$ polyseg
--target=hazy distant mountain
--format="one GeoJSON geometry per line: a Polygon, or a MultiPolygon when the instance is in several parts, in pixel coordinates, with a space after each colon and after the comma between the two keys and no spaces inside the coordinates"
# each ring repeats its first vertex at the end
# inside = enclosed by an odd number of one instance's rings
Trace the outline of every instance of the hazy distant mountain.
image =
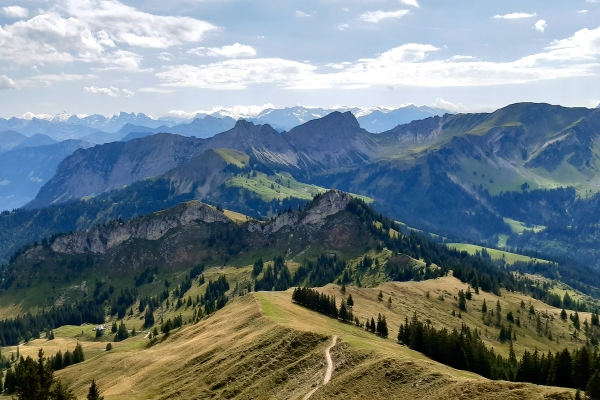
{"type": "Polygon", "coordinates": [[[170,127],[163,125],[153,129],[143,126],[138,126],[131,124],[125,125],[118,133],[124,135],[121,140],[125,141],[146,136],[157,133],[171,133],[189,137],[206,138],[211,137],[218,133],[228,130],[234,127],[236,122],[233,118],[227,117],[219,118],[211,116],[206,116],[202,118],[197,118],[190,122],[177,125],[170,127]],[[131,134],[135,135],[129,136],[131,134]]]}
{"type": "Polygon", "coordinates": [[[80,118],[75,115],[72,116],[66,121],[70,124],[83,126],[100,130],[106,132],[117,132],[127,124],[143,126],[150,128],[156,128],[163,125],[167,126],[171,126],[175,124],[173,121],[166,119],[158,120],[150,117],[142,113],[131,113],[121,112],[117,115],[107,117],[102,115],[96,114],[80,118]]]}
{"type": "Polygon", "coordinates": [[[59,141],[69,139],[78,139],[92,133],[99,132],[96,129],[79,125],[72,125],[59,120],[49,120],[36,118],[26,119],[14,118],[7,119],[0,118],[0,132],[5,131],[12,131],[17,132],[25,136],[32,136],[36,134],[44,134],[55,140],[59,141]]]}
{"type": "Polygon", "coordinates": [[[7,151],[12,149],[16,147],[24,141],[27,137],[17,132],[13,131],[5,131],[0,133],[0,152],[7,151]]]}
{"type": "Polygon", "coordinates": [[[58,143],[59,142],[46,135],[42,134],[36,134],[26,138],[17,146],[14,148],[17,149],[31,147],[43,146],[50,145],[58,143]]]}
{"type": "Polygon", "coordinates": [[[163,117],[155,119],[141,113],[130,113],[122,112],[117,115],[107,116],[96,114],[84,116],[62,113],[52,117],[30,115],[26,118],[0,119],[0,132],[11,131],[26,136],[42,134],[56,141],[71,139],[78,139],[98,144],[121,140],[130,133],[174,133],[186,136],[205,138],[232,128],[236,120],[243,119],[258,124],[268,124],[278,132],[287,131],[306,122],[323,117],[335,111],[352,113],[358,118],[361,126],[371,132],[380,132],[411,121],[435,115],[443,115],[447,111],[425,107],[417,107],[412,105],[393,110],[381,107],[355,107],[317,108],[300,106],[278,109],[274,108],[266,109],[256,115],[237,114],[226,109],[210,114],[196,114],[195,119],[190,119],[163,117]]]}
{"type": "Polygon", "coordinates": [[[0,154],[0,210],[9,210],[23,206],[34,198],[40,189],[55,173],[57,167],[61,161],[78,149],[91,147],[90,143],[74,140],[67,140],[55,144],[17,149],[0,154]]]}
{"type": "Polygon", "coordinates": [[[21,148],[40,146],[48,145],[57,143],[58,142],[43,134],[36,134],[30,137],[28,137],[17,132],[11,131],[6,131],[4,132],[0,132],[0,153],[11,150],[21,148]]]}
{"type": "Polygon", "coordinates": [[[278,130],[289,130],[308,121],[321,118],[335,111],[344,112],[349,111],[357,117],[361,127],[371,132],[381,132],[402,124],[436,115],[446,115],[447,110],[432,108],[424,106],[418,107],[413,104],[396,109],[392,109],[381,107],[346,107],[324,108],[299,106],[280,108],[282,109],[272,108],[266,109],[255,116],[236,115],[229,111],[225,110],[211,114],[211,116],[240,118],[260,124],[268,124],[278,130]]]}
{"type": "Polygon", "coordinates": [[[426,106],[418,107],[414,105],[410,105],[408,106],[389,111],[376,110],[368,114],[358,118],[361,127],[372,133],[377,133],[389,130],[399,125],[406,124],[412,121],[419,120],[434,116],[441,116],[449,112],[446,110],[427,107],[426,106]]]}

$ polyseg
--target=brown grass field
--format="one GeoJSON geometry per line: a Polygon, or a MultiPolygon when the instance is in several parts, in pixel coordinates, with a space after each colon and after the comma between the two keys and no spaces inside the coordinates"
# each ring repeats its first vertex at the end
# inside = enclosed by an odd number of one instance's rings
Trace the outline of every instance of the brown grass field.
{"type": "MultiPolygon", "coordinates": [[[[161,335],[152,343],[142,334],[119,343],[109,352],[105,351],[106,342],[94,341],[92,326],[55,329],[56,340],[40,339],[19,347],[20,354],[36,356],[39,348],[43,348],[47,355],[73,349],[78,340],[82,343],[87,361],[57,372],[56,376],[72,386],[79,398],[84,398],[91,379],[96,379],[106,400],[139,399],[301,399],[314,388],[318,387],[311,399],[466,399],[570,399],[573,393],[565,389],[487,380],[474,374],[449,368],[396,343],[397,326],[416,310],[421,319],[429,318],[435,326],[458,327],[464,322],[485,332],[479,309],[485,297],[491,310],[500,298],[503,316],[509,309],[516,313],[522,298],[529,305],[530,301],[539,312],[558,312],[544,304],[515,293],[504,293],[501,298],[488,294],[475,295],[461,319],[451,316],[452,310],[458,311],[453,297],[464,285],[450,276],[432,281],[384,284],[375,288],[348,287],[346,296],[351,293],[355,302],[354,313],[362,320],[380,313],[387,315],[391,338],[383,339],[354,326],[342,323],[291,303],[291,292],[261,292],[234,298],[225,308],[193,325],[188,324],[167,336],[161,335]],[[320,387],[326,368],[325,350],[334,334],[338,336],[338,344],[331,350],[334,366],[331,382],[320,387]],[[384,293],[384,302],[377,301],[379,290],[384,293]],[[386,307],[389,296],[393,299],[391,308],[386,307]],[[444,294],[444,302],[437,298],[444,294]]],[[[583,344],[569,339],[570,325],[555,317],[550,326],[555,337],[566,336],[558,342],[537,335],[534,324],[522,313],[522,319],[528,326],[519,328],[515,349],[519,356],[524,349],[555,350],[583,344]]],[[[487,344],[504,355],[509,346],[496,341],[498,329],[488,327],[487,344]]],[[[322,291],[341,299],[340,287],[328,284],[322,291]]],[[[17,349],[2,348],[5,355],[17,349]]],[[[128,326],[139,317],[134,316],[128,326]]]]}

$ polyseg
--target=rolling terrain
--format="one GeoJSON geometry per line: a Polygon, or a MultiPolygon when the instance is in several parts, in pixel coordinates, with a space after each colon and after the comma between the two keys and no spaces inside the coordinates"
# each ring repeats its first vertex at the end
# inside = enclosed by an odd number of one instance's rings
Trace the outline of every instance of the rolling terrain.
{"type": "MultiPolygon", "coordinates": [[[[23,248],[1,269],[0,312],[0,338],[6,342],[2,354],[9,357],[17,351],[26,356],[42,348],[50,355],[81,343],[87,360],[57,371],[56,376],[83,396],[92,378],[98,382],[106,399],[169,398],[339,398],[373,396],[380,398],[415,396],[422,398],[572,398],[572,390],[485,379],[473,373],[451,368],[396,342],[397,327],[414,314],[437,329],[476,329],[484,345],[506,359],[513,353],[520,359],[526,352],[568,349],[573,352],[599,336],[599,327],[586,325],[595,317],[582,309],[593,309],[597,301],[556,280],[501,270],[491,260],[450,249],[414,233],[402,233],[399,225],[376,212],[363,201],[337,190],[320,194],[299,210],[287,210],[265,222],[195,201],[127,221],[118,220],[83,231],[58,235],[23,248]],[[98,317],[80,316],[81,326],[48,326],[32,322],[15,336],[6,330],[6,320],[30,312],[40,318],[49,310],[70,310],[64,306],[77,302],[78,306],[102,311],[107,326],[119,320],[133,336],[113,342],[114,333],[95,336],[89,323],[100,324],[98,317]],[[379,314],[387,316],[389,337],[378,336],[353,323],[345,323],[292,302],[292,286],[315,286],[320,293],[340,299],[353,295],[352,311],[359,324],[379,314]],[[560,317],[562,305],[587,326],[560,317]],[[498,313],[498,324],[490,311],[482,313],[484,301],[498,313]],[[52,329],[55,339],[44,339],[39,329],[52,329]],[[509,325],[514,336],[510,342],[500,335],[509,325]],[[457,298],[465,291],[472,293],[463,306],[457,298]],[[557,308],[541,301],[559,301],[557,308]],[[107,342],[115,346],[105,351],[107,342]]],[[[250,161],[243,153],[217,149],[203,157],[228,168],[241,168],[250,161]]],[[[534,263],[541,273],[561,267],[555,264],[534,263]]],[[[589,270],[589,284],[598,282],[598,274],[589,270]]],[[[190,168],[201,174],[204,163],[190,168]]]]}
{"type": "MultiPolygon", "coordinates": [[[[92,377],[98,382],[106,399],[159,399],[176,397],[197,398],[219,397],[228,398],[270,398],[301,399],[316,388],[311,398],[341,398],[369,396],[378,399],[413,396],[435,399],[467,398],[480,399],[513,398],[540,399],[549,397],[569,399],[573,393],[564,389],[488,380],[471,373],[453,369],[432,361],[420,354],[396,343],[393,333],[389,339],[380,338],[358,327],[336,321],[294,304],[289,292],[262,292],[235,298],[230,304],[210,317],[152,341],[144,337],[145,333],[115,344],[113,351],[102,351],[105,342],[82,340],[87,361],[58,372],[57,376],[73,386],[77,394],[83,395],[92,377]],[[332,368],[331,381],[321,386],[327,367],[325,351],[334,336],[338,338],[336,345],[331,348],[332,368]]],[[[462,321],[450,315],[450,310],[457,308],[452,303],[451,293],[462,286],[450,277],[443,280],[419,283],[387,284],[380,289],[393,297],[393,307],[389,309],[376,299],[379,288],[366,289],[352,288],[349,293],[357,299],[354,309],[361,319],[379,312],[385,313],[392,329],[415,310],[431,317],[442,316],[438,323],[447,326],[459,326],[462,321]],[[437,293],[447,296],[446,304],[437,301],[437,293]],[[427,292],[431,292],[430,301],[426,297],[427,292]]],[[[21,354],[35,354],[40,346],[49,353],[73,347],[79,334],[77,329],[56,330],[57,338],[51,341],[40,339],[20,347],[21,354]]],[[[516,343],[516,351],[554,345],[539,339],[530,329],[525,329],[516,343]]],[[[520,300],[528,298],[515,296],[503,300],[503,307],[518,309],[520,300]]],[[[473,319],[463,314],[468,324],[481,324],[474,304],[481,302],[479,297],[473,301],[473,319]]],[[[322,290],[340,296],[340,287],[331,285],[322,290]]],[[[507,346],[491,340],[501,353],[507,354],[507,346]]],[[[557,333],[568,331],[557,322],[553,326],[557,333]]],[[[136,327],[136,317],[125,320],[127,326],[136,327]]],[[[16,348],[4,348],[3,353],[14,352],[16,348]]],[[[491,302],[496,296],[482,293],[491,302]]],[[[540,309],[544,305],[531,301],[540,309]]]]}

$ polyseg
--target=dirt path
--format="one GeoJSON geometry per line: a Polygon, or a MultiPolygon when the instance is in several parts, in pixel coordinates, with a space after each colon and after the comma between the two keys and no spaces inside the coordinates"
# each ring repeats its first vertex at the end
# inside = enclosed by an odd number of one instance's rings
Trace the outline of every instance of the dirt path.
{"type": "Polygon", "coordinates": [[[325,353],[327,363],[327,367],[323,382],[322,384],[316,387],[309,392],[302,400],[307,400],[321,387],[325,385],[330,381],[333,370],[333,364],[331,356],[330,351],[337,343],[337,336],[333,336],[333,340],[329,347],[326,348],[325,353]]]}

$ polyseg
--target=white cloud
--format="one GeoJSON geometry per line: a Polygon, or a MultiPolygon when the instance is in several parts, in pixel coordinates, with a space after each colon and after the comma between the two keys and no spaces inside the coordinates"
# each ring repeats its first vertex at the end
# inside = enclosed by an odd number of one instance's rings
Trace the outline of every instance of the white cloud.
{"type": "Polygon", "coordinates": [[[496,15],[491,18],[498,19],[507,19],[509,20],[514,19],[518,19],[529,18],[537,16],[537,13],[530,14],[528,13],[509,13],[511,14],[500,15],[496,15]]]}
{"type": "Polygon", "coordinates": [[[246,45],[242,45],[238,43],[234,43],[236,44],[224,46],[219,48],[211,48],[199,47],[188,50],[187,53],[194,54],[202,56],[207,56],[216,57],[220,56],[230,58],[234,58],[253,57],[257,55],[256,51],[253,47],[246,45]]]}
{"type": "Polygon", "coordinates": [[[586,0],[587,2],[592,3],[596,3],[600,0],[586,0]]]}
{"type": "Polygon", "coordinates": [[[406,5],[413,6],[418,8],[420,7],[417,1],[418,0],[400,0],[400,2],[406,5]]]}
{"type": "Polygon", "coordinates": [[[36,75],[31,77],[31,79],[43,81],[55,82],[62,81],[72,81],[85,80],[97,78],[97,76],[90,74],[69,74],[62,73],[58,74],[54,74],[36,75]]]}
{"type": "Polygon", "coordinates": [[[18,6],[5,6],[7,7],[2,7],[2,10],[4,14],[8,17],[13,18],[25,18],[29,15],[29,10],[26,8],[18,6]]]}
{"type": "Polygon", "coordinates": [[[471,56],[460,55],[457,55],[450,57],[450,60],[455,61],[468,60],[472,60],[476,59],[475,57],[471,56]]]}
{"type": "Polygon", "coordinates": [[[11,79],[5,75],[0,75],[0,90],[17,89],[17,86],[15,82],[11,79]]]}
{"type": "Polygon", "coordinates": [[[376,10],[378,11],[372,11],[363,13],[359,18],[365,22],[378,23],[383,20],[387,19],[400,18],[406,15],[410,11],[406,10],[386,11],[376,10]]]}
{"type": "Polygon", "coordinates": [[[92,86],[88,87],[83,87],[84,91],[95,94],[101,94],[106,95],[110,97],[118,97],[119,95],[119,89],[115,87],[112,86],[107,88],[92,86]]]}
{"type": "Polygon", "coordinates": [[[144,12],[115,0],[61,0],[47,11],[40,10],[39,14],[30,19],[0,26],[0,59],[23,65],[35,65],[80,62],[105,64],[106,69],[121,69],[131,71],[140,71],[142,56],[129,50],[123,50],[120,46],[164,49],[189,43],[199,42],[210,32],[219,29],[204,21],[188,17],[159,16],[144,12]]]}
{"type": "Polygon", "coordinates": [[[180,45],[186,42],[200,42],[206,34],[217,29],[214,25],[207,22],[188,17],[161,16],[143,12],[115,0],[64,0],[63,10],[69,15],[76,18],[84,23],[93,31],[105,31],[112,41],[138,47],[163,48],[180,45]]]}
{"type": "Polygon", "coordinates": [[[585,9],[583,10],[579,10],[578,13],[586,13],[589,11],[585,9]]]}
{"type": "Polygon", "coordinates": [[[284,83],[291,77],[295,78],[311,76],[316,67],[300,62],[275,58],[265,58],[263,59],[243,59],[229,60],[211,64],[198,66],[184,65],[168,67],[156,75],[168,86],[187,86],[223,90],[242,89],[251,84],[266,83],[284,83]]]}
{"type": "Polygon", "coordinates": [[[138,89],[138,92],[148,93],[152,93],[167,94],[171,93],[174,91],[171,89],[165,89],[149,87],[144,87],[146,88],[142,88],[138,89]]]}
{"type": "Polygon", "coordinates": [[[26,120],[30,120],[35,119],[33,118],[40,119],[51,120],[53,117],[53,115],[47,114],[37,114],[30,112],[25,112],[21,117],[21,118],[26,120]]]}
{"type": "Polygon", "coordinates": [[[129,98],[135,94],[134,92],[127,89],[123,89],[120,91],[125,94],[126,98],[129,98]]]}
{"type": "Polygon", "coordinates": [[[168,52],[162,52],[157,55],[158,60],[159,59],[165,61],[172,61],[174,57],[173,54],[172,54],[168,52]]]}
{"type": "Polygon", "coordinates": [[[438,97],[431,107],[440,108],[449,111],[458,113],[475,112],[489,112],[495,110],[495,108],[487,106],[483,106],[471,107],[466,106],[461,103],[453,103],[442,98],[438,97]]]}
{"type": "Polygon", "coordinates": [[[600,28],[593,30],[582,29],[571,37],[554,42],[541,52],[511,61],[498,62],[473,60],[464,58],[450,59],[433,59],[429,56],[439,49],[433,45],[411,43],[396,47],[372,58],[360,59],[347,65],[341,70],[326,69],[316,65],[277,58],[262,58],[224,61],[196,66],[186,65],[167,67],[157,74],[162,87],[193,87],[215,89],[242,89],[255,84],[270,84],[289,89],[343,88],[403,86],[424,87],[465,87],[515,84],[598,75],[600,68],[598,57],[600,53],[600,28]]]}
{"type": "Polygon", "coordinates": [[[169,114],[180,118],[187,118],[189,119],[194,118],[198,115],[208,115],[217,114],[224,117],[227,116],[235,119],[255,117],[264,111],[264,110],[277,108],[276,106],[270,103],[260,105],[252,105],[246,106],[242,105],[238,105],[231,107],[214,107],[209,110],[199,110],[191,112],[187,112],[182,110],[173,110],[169,111],[169,114]]]}
{"type": "Polygon", "coordinates": [[[543,33],[544,32],[546,27],[547,27],[547,24],[545,20],[540,20],[535,23],[534,28],[538,31],[543,33]]]}
{"type": "Polygon", "coordinates": [[[349,28],[349,24],[345,23],[341,23],[343,24],[339,24],[337,27],[338,30],[344,31],[349,28]]]}
{"type": "Polygon", "coordinates": [[[222,48],[210,48],[208,54],[212,56],[222,56],[230,58],[248,57],[252,57],[257,55],[256,51],[253,47],[246,45],[242,45],[238,43],[234,43],[236,44],[220,47],[222,48]]]}
{"type": "Polygon", "coordinates": [[[104,57],[103,57],[98,60],[102,62],[107,66],[99,70],[119,70],[136,72],[145,71],[150,71],[153,69],[141,69],[140,66],[143,58],[141,55],[128,51],[122,50],[118,50],[108,54],[104,57]]]}
{"type": "Polygon", "coordinates": [[[295,16],[298,17],[302,18],[311,17],[311,15],[302,11],[298,10],[295,11],[295,16]]]}

